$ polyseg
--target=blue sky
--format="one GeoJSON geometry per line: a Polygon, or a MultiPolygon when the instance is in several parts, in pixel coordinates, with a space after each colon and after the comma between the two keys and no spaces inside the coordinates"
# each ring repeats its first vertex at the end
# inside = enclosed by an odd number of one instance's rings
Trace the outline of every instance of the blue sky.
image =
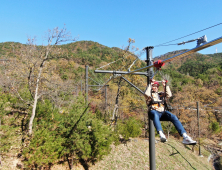
{"type": "MultiPolygon", "coordinates": [[[[222,0],[161,0],[157,1],[143,0],[54,0],[0,0],[0,42],[6,42],[11,41],[15,42],[26,43],[27,37],[37,37],[37,44],[43,44],[43,37],[48,29],[52,29],[58,26],[62,28],[64,24],[74,37],[79,35],[79,40],[90,40],[109,47],[119,47],[126,46],[128,38],[135,39],[135,46],[141,49],[147,46],[155,46],[173,40],[209,27],[217,24],[222,23],[222,0]]],[[[197,38],[207,34],[208,42],[222,36],[222,24],[207,30],[179,40],[169,43],[173,44],[197,38]]],[[[153,51],[154,57],[171,51],[183,49],[190,49],[196,47],[196,41],[188,44],[180,46],[175,45],[159,47],[155,47],[153,51]]],[[[222,43],[201,51],[199,53],[208,54],[216,53],[216,47],[218,52],[222,52],[222,43]]]]}

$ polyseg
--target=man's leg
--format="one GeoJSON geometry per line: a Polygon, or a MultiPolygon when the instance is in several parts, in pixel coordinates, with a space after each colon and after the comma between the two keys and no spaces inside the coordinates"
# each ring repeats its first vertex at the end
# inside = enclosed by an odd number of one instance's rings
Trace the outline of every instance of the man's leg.
{"type": "Polygon", "coordinates": [[[164,111],[166,112],[161,116],[160,120],[165,121],[171,121],[174,125],[181,137],[182,135],[183,137],[183,133],[187,133],[186,132],[183,126],[177,117],[177,116],[168,111],[164,111]]]}
{"type": "Polygon", "coordinates": [[[150,119],[153,120],[154,125],[156,129],[160,136],[160,140],[161,142],[165,142],[167,141],[165,135],[163,133],[162,127],[160,122],[160,118],[162,114],[162,113],[159,112],[155,110],[151,110],[149,113],[150,119]]]}
{"type": "Polygon", "coordinates": [[[150,119],[153,120],[154,125],[157,131],[158,133],[158,131],[162,131],[162,127],[160,121],[160,116],[161,116],[159,112],[155,110],[151,110],[149,113],[150,119]]]}
{"type": "Polygon", "coordinates": [[[173,115],[171,112],[167,111],[165,111],[165,114],[163,114],[160,120],[167,121],[171,121],[174,125],[181,137],[182,135],[183,137],[183,142],[181,143],[188,145],[195,145],[196,143],[196,141],[192,140],[191,137],[188,136],[183,126],[177,117],[178,116],[173,115]]]}

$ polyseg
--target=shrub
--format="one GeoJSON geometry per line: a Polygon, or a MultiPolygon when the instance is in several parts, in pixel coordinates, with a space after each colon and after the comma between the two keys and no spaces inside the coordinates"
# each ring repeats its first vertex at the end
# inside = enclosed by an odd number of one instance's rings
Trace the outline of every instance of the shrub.
{"type": "Polygon", "coordinates": [[[8,93],[4,93],[0,91],[0,121],[1,125],[0,128],[1,132],[0,137],[0,153],[3,154],[9,152],[11,147],[13,146],[13,147],[17,145],[18,139],[18,137],[20,133],[20,125],[18,125],[18,121],[16,120],[19,116],[19,114],[11,112],[11,109],[16,102],[17,102],[17,98],[14,97],[8,93]],[[16,116],[12,116],[13,114],[17,114],[16,116]]]}
{"type": "Polygon", "coordinates": [[[107,126],[103,124],[102,120],[98,120],[91,112],[87,111],[88,109],[85,105],[83,97],[79,97],[76,102],[68,111],[61,114],[56,109],[52,109],[52,105],[48,101],[44,103],[39,104],[37,111],[38,111],[37,116],[38,114],[35,124],[34,135],[30,142],[30,146],[23,150],[23,154],[25,158],[25,163],[28,168],[37,168],[41,166],[46,167],[50,167],[50,165],[54,164],[60,160],[67,161],[70,159],[75,158],[76,161],[84,160],[84,164],[88,164],[90,162],[94,163],[96,161],[100,160],[104,155],[109,153],[111,148],[110,147],[111,143],[114,141],[115,137],[111,129],[107,126]]]}
{"type": "Polygon", "coordinates": [[[129,119],[124,121],[125,122],[120,122],[117,127],[118,132],[123,136],[125,140],[128,140],[130,136],[131,137],[136,137],[140,136],[142,132],[141,127],[142,129],[142,125],[141,122],[132,117],[130,118],[129,119]]]}
{"type": "Polygon", "coordinates": [[[67,80],[68,79],[68,75],[64,74],[64,76],[63,74],[61,78],[64,80],[67,80]]]}
{"type": "Polygon", "coordinates": [[[210,128],[212,131],[216,133],[220,131],[220,127],[219,122],[213,121],[215,122],[211,122],[210,124],[210,128]]]}

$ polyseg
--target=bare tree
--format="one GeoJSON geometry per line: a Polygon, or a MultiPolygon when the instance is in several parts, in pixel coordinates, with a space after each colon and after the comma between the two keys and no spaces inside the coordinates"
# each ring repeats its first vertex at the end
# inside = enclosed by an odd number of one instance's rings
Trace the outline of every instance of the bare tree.
{"type": "MultiPolygon", "coordinates": [[[[31,116],[29,121],[28,132],[30,136],[32,134],[33,122],[36,114],[36,110],[38,99],[43,95],[50,94],[50,88],[52,89],[51,83],[57,82],[57,85],[62,84],[58,82],[60,81],[60,77],[50,72],[50,69],[45,69],[49,61],[53,59],[62,58],[66,57],[66,56],[60,47],[56,46],[61,43],[69,41],[76,41],[76,38],[72,38],[70,32],[67,31],[65,25],[61,30],[57,27],[52,30],[48,30],[46,37],[47,43],[46,45],[38,46],[35,43],[35,38],[29,38],[27,44],[21,52],[21,61],[23,64],[19,66],[17,65],[23,74],[24,78],[26,77],[26,81],[25,79],[17,80],[24,83],[24,80],[27,85],[29,91],[31,95],[32,100],[27,102],[26,103],[32,106],[32,111],[31,116]]],[[[25,101],[21,96],[17,90],[17,93],[20,97],[20,99],[25,101]]],[[[19,88],[14,88],[15,90],[19,88]]]]}

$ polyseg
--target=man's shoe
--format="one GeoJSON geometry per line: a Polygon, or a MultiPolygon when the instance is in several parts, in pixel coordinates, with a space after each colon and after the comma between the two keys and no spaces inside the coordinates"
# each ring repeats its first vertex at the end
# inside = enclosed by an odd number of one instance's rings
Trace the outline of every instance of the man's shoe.
{"type": "Polygon", "coordinates": [[[193,140],[188,136],[184,138],[182,142],[183,144],[188,145],[196,145],[197,142],[193,140]]]}
{"type": "Polygon", "coordinates": [[[167,141],[166,136],[165,138],[165,134],[164,136],[160,136],[160,141],[164,143],[165,142],[167,141]]]}

